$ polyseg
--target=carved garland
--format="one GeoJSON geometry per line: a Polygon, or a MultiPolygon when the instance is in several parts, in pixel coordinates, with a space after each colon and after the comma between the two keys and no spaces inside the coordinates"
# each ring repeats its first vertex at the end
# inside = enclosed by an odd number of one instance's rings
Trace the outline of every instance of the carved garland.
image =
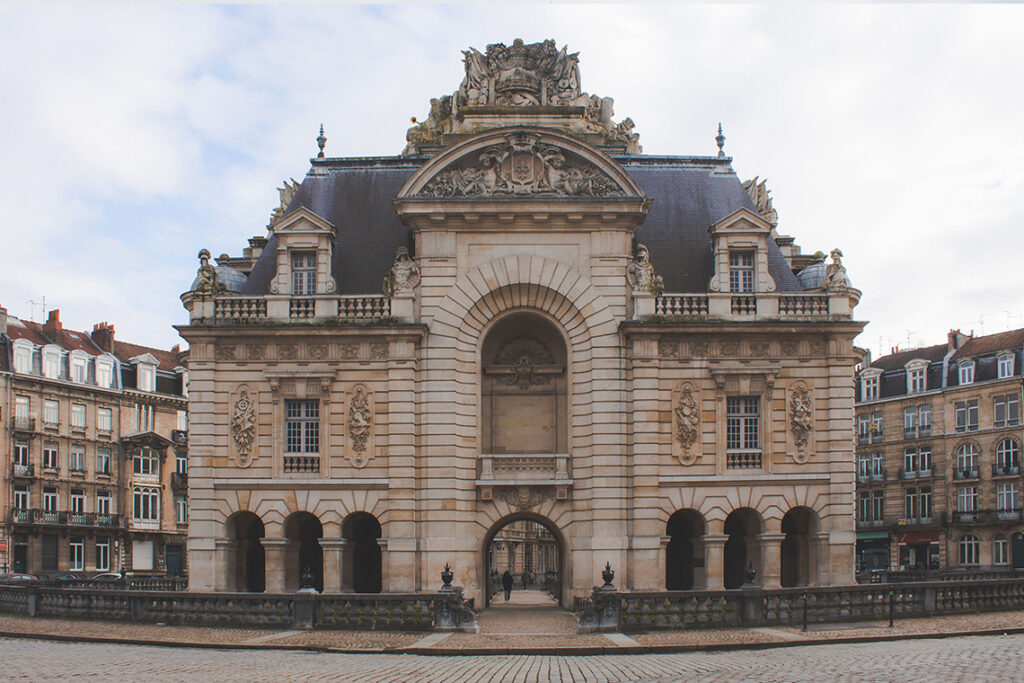
{"type": "Polygon", "coordinates": [[[798,463],[806,463],[809,457],[809,446],[813,425],[813,417],[810,393],[806,386],[801,383],[792,388],[789,405],[789,421],[795,449],[794,458],[798,463]]]}
{"type": "Polygon", "coordinates": [[[231,421],[231,434],[238,457],[238,466],[247,467],[252,463],[253,448],[255,443],[256,431],[255,404],[250,398],[247,386],[243,385],[239,390],[239,395],[233,407],[231,421]]]}
{"type": "Polygon", "coordinates": [[[365,467],[369,461],[368,446],[373,417],[370,405],[369,396],[365,386],[356,385],[349,409],[348,422],[349,437],[351,442],[351,452],[350,459],[353,465],[358,468],[365,467]]]}
{"type": "Polygon", "coordinates": [[[681,465],[691,465],[696,461],[698,453],[691,450],[699,438],[700,428],[700,418],[698,398],[694,393],[691,384],[684,384],[681,390],[675,406],[676,438],[680,445],[679,458],[681,465]]]}

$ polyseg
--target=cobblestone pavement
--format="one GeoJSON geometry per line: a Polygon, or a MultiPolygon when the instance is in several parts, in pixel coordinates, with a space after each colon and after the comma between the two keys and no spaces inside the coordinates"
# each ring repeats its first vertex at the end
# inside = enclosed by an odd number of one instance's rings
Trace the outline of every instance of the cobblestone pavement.
{"type": "Polygon", "coordinates": [[[382,683],[418,681],[493,683],[506,681],[516,683],[587,681],[610,683],[621,681],[839,681],[1024,681],[1024,634],[893,641],[877,643],[839,643],[758,651],[600,656],[554,656],[532,655],[447,657],[385,654],[310,653],[274,650],[256,652],[88,643],[74,643],[0,638],[3,679],[13,681],[45,681],[101,677],[107,681],[341,681],[356,683],[382,683]]]}

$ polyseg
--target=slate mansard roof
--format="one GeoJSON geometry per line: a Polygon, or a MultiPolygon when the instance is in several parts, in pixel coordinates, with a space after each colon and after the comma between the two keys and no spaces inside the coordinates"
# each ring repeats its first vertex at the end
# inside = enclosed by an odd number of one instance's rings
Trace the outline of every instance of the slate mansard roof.
{"type": "MultiPolygon", "coordinates": [[[[713,273],[713,252],[708,230],[711,225],[742,207],[757,212],[749,196],[731,167],[729,158],[632,155],[612,156],[653,202],[646,219],[635,231],[637,240],[649,247],[651,260],[669,292],[706,292],[713,273]]],[[[412,231],[400,221],[392,203],[407,180],[429,159],[425,156],[388,157],[316,159],[284,214],[291,215],[302,206],[331,222],[337,228],[337,240],[334,246],[333,274],[341,294],[377,293],[399,246],[413,247],[412,231]]],[[[248,294],[266,294],[276,271],[276,238],[272,235],[241,292],[248,294]]],[[[774,240],[768,239],[768,265],[779,292],[802,290],[774,240]]]]}

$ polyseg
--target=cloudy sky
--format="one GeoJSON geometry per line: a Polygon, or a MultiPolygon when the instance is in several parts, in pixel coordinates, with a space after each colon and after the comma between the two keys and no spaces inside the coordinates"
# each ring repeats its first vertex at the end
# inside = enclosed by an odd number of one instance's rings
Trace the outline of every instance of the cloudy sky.
{"type": "Polygon", "coordinates": [[[767,177],[780,218],[780,232],[793,235],[806,252],[841,247],[851,279],[864,293],[856,317],[871,321],[858,343],[874,350],[942,342],[951,326],[986,334],[1024,325],[1021,266],[1013,264],[1024,249],[1024,136],[1021,132],[1024,7],[1008,5],[787,5],[535,4],[504,8],[467,5],[84,5],[0,6],[0,82],[7,105],[0,109],[0,205],[4,208],[0,300],[15,316],[42,318],[42,302],[61,309],[64,325],[82,330],[109,319],[122,339],[166,348],[181,341],[171,326],[187,319],[177,297],[193,280],[198,249],[238,254],[250,235],[263,234],[282,179],[306,174],[318,126],[324,122],[331,156],[397,154],[412,116],[426,117],[429,99],[456,90],[463,75],[460,50],[521,37],[529,42],[550,38],[580,53],[583,90],[615,99],[616,118],[632,117],[647,154],[713,154],[715,127],[720,120],[740,178],[767,177]]]}

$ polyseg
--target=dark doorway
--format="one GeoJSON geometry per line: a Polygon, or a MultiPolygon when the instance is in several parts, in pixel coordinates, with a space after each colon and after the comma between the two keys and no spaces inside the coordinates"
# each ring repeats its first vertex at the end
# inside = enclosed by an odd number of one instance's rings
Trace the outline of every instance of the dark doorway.
{"type": "Polygon", "coordinates": [[[292,515],[286,520],[285,527],[287,565],[285,569],[285,586],[287,591],[294,591],[304,586],[302,576],[308,570],[311,576],[311,584],[318,592],[323,592],[323,553],[319,541],[323,533],[322,525],[317,517],[307,512],[299,512],[292,515]]]}
{"type": "Polygon", "coordinates": [[[382,589],[382,555],[378,540],[382,535],[381,525],[373,515],[361,512],[350,515],[343,524],[343,535],[346,540],[343,573],[343,585],[358,593],[379,593],[382,589]]]}
{"type": "Polygon", "coordinates": [[[699,513],[693,510],[681,510],[674,513],[668,521],[666,530],[670,540],[666,548],[665,582],[667,590],[692,590],[696,584],[697,568],[704,569],[703,538],[705,531],[704,521],[699,513]]]}
{"type": "Polygon", "coordinates": [[[782,520],[781,530],[785,536],[781,544],[781,557],[780,582],[782,587],[793,587],[810,585],[812,576],[811,547],[811,535],[815,530],[815,514],[807,507],[798,507],[789,511],[782,520]]]}
{"type": "Polygon", "coordinates": [[[183,554],[181,545],[167,545],[165,548],[165,556],[166,572],[168,576],[177,577],[183,576],[183,554]]]}
{"type": "Polygon", "coordinates": [[[1024,534],[1018,532],[1013,534],[1012,539],[1012,564],[1014,569],[1019,569],[1024,568],[1024,534]]]}
{"type": "Polygon", "coordinates": [[[732,512],[726,520],[724,530],[728,538],[724,547],[723,585],[727,589],[741,588],[747,581],[746,574],[748,563],[752,565],[755,571],[759,571],[759,558],[760,550],[757,538],[760,532],[760,524],[758,514],[750,508],[742,508],[732,512]]]}
{"type": "Polygon", "coordinates": [[[236,544],[234,554],[231,560],[234,565],[233,577],[234,581],[234,590],[245,592],[263,592],[265,588],[265,555],[261,540],[265,534],[264,525],[258,516],[250,512],[242,512],[233,516],[228,523],[228,535],[236,544]]]}
{"type": "Polygon", "coordinates": [[[27,566],[28,548],[27,544],[17,543],[13,546],[13,562],[12,571],[15,573],[27,573],[27,566]]]}

